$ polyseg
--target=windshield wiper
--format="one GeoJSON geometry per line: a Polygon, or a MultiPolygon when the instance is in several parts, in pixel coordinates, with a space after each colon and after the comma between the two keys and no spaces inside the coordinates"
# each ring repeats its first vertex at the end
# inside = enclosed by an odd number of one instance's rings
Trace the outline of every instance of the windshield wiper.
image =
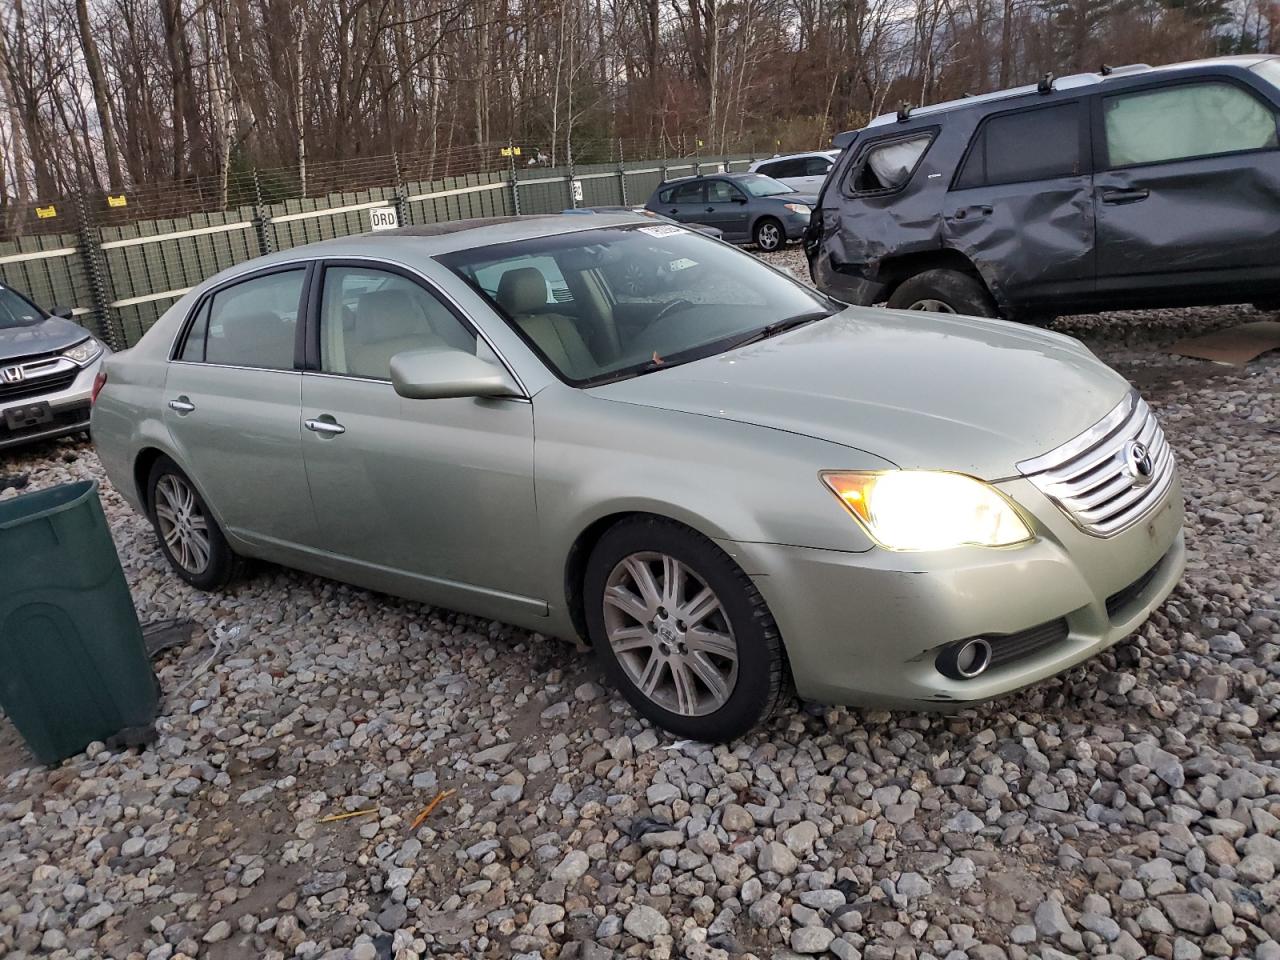
{"type": "Polygon", "coordinates": [[[794,328],[829,317],[833,313],[826,311],[812,311],[770,323],[733,342],[726,348],[725,352],[757,342],[794,328]]]}

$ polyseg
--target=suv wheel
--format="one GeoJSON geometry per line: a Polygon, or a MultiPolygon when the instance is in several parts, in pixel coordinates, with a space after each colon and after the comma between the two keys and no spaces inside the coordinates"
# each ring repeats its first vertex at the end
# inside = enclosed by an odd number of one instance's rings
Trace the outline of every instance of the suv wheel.
{"type": "Polygon", "coordinates": [[[773,252],[785,245],[786,239],[785,233],[781,223],[772,217],[763,217],[757,223],[754,230],[754,240],[759,249],[765,252],[773,252]]]}
{"type": "Polygon", "coordinates": [[[162,551],[171,565],[181,578],[202,590],[213,590],[226,586],[236,572],[237,558],[204,501],[189,479],[171,459],[161,455],[152,467],[147,484],[147,500],[150,510],[150,518],[162,551]]]}
{"type": "Polygon", "coordinates": [[[781,697],[784,675],[784,657],[778,630],[756,586],[716,544],[675,522],[653,516],[623,521],[605,533],[591,554],[584,583],[589,634],[607,673],[639,713],[675,735],[714,743],[729,740],[749,732],[773,711],[781,697]]]}
{"type": "Polygon", "coordinates": [[[931,269],[911,276],[900,284],[889,297],[888,304],[889,308],[961,314],[982,317],[994,317],[998,315],[994,303],[981,281],[969,274],[950,269],[931,269]]]}

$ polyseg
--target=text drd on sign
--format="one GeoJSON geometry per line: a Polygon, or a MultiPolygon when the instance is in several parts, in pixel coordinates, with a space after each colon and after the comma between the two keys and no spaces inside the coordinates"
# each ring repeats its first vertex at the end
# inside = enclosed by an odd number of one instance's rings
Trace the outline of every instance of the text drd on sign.
{"type": "Polygon", "coordinates": [[[397,211],[394,207],[376,208],[369,210],[371,229],[375,231],[398,228],[399,224],[397,211]]]}

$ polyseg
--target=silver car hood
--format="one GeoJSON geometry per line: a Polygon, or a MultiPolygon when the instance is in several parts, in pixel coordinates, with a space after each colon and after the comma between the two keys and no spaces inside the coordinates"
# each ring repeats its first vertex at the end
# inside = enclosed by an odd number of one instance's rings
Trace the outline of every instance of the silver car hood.
{"type": "Polygon", "coordinates": [[[1051,450],[1098,421],[1126,395],[1130,385],[1072,338],[1011,323],[937,314],[852,307],[830,318],[721,355],[591,389],[592,396],[790,431],[865,451],[901,466],[952,470],[991,480],[1017,475],[1016,462],[1051,450]]]}
{"type": "Polygon", "coordinates": [[[73,322],[57,317],[49,317],[38,323],[13,327],[0,327],[0,362],[35,355],[51,353],[71,346],[89,337],[89,332],[73,322]]]}

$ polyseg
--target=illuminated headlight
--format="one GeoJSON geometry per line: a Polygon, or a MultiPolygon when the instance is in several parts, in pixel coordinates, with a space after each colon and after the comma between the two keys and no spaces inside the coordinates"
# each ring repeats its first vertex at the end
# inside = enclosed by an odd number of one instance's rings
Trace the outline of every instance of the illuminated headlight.
{"type": "Polygon", "coordinates": [[[888,549],[908,551],[939,550],[963,545],[1006,546],[1031,540],[1031,532],[1011,503],[990,485],[962,474],[917,470],[879,472],[825,473],[821,478],[878,543],[888,549]]]}
{"type": "Polygon", "coordinates": [[[100,356],[103,350],[102,346],[94,337],[90,337],[85,340],[62,352],[61,356],[69,359],[82,367],[100,356]]]}
{"type": "Polygon", "coordinates": [[[808,216],[811,214],[811,209],[808,205],[800,203],[789,203],[784,205],[786,209],[793,213],[808,216]]]}

